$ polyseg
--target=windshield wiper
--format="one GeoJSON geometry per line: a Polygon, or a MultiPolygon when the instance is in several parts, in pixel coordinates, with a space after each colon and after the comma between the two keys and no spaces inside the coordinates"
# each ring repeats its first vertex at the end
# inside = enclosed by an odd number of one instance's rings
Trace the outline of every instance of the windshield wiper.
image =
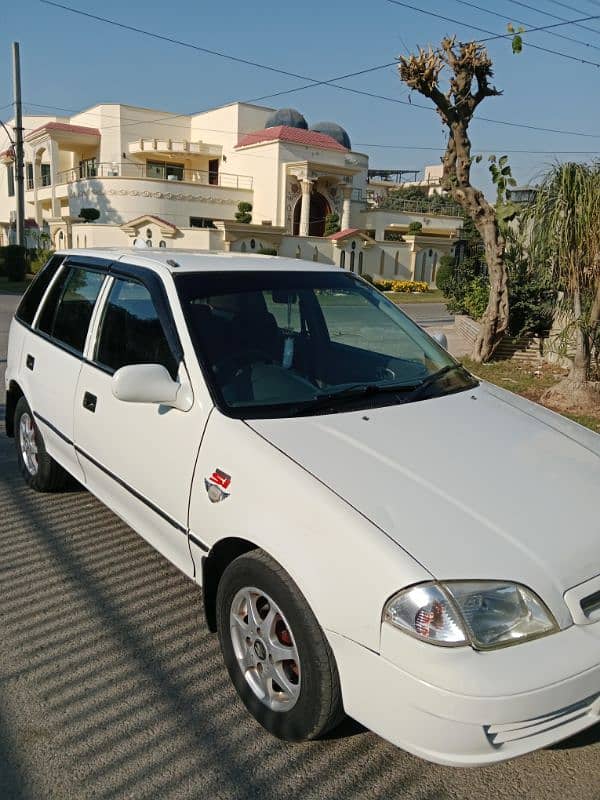
{"type": "Polygon", "coordinates": [[[294,415],[300,415],[311,412],[334,407],[338,404],[342,404],[356,400],[367,396],[386,393],[397,393],[411,391],[421,385],[419,384],[392,384],[364,383],[362,384],[356,384],[339,391],[318,396],[313,400],[296,407],[294,410],[294,415]]]}
{"type": "Polygon", "coordinates": [[[459,371],[471,378],[470,374],[467,371],[461,364],[454,364],[446,366],[434,373],[430,375],[413,388],[413,390],[408,395],[403,398],[407,403],[417,399],[422,396],[426,389],[438,382],[441,378],[450,373],[455,371],[459,371]]]}

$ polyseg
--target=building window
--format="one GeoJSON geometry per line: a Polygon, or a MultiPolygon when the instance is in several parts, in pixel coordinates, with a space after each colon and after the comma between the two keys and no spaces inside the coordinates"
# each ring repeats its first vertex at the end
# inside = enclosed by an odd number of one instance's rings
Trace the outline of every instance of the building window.
{"type": "Polygon", "coordinates": [[[385,252],[382,250],[380,254],[380,258],[379,271],[382,276],[384,274],[385,266],[385,252]]]}
{"type": "Polygon", "coordinates": [[[29,191],[34,188],[34,172],[32,163],[28,162],[25,166],[26,170],[26,187],[29,191]]]}
{"type": "Polygon", "coordinates": [[[342,250],[340,254],[340,266],[341,268],[345,268],[345,260],[346,254],[345,250],[342,250]]]}
{"type": "Polygon", "coordinates": [[[354,273],[355,261],[355,252],[353,249],[350,254],[350,271],[354,273]]]}
{"type": "Polygon", "coordinates": [[[9,197],[13,197],[15,194],[15,184],[14,165],[10,163],[7,167],[7,188],[9,197]]]}
{"type": "Polygon", "coordinates": [[[51,167],[49,163],[41,163],[40,166],[41,186],[51,186],[51,167]]]}
{"type": "Polygon", "coordinates": [[[184,177],[184,165],[157,161],[147,161],[146,166],[146,173],[147,177],[165,180],[174,180],[181,181],[184,177]]]}
{"type": "Polygon", "coordinates": [[[397,275],[399,274],[399,253],[400,252],[396,251],[394,261],[394,274],[397,275]]]}
{"type": "Polygon", "coordinates": [[[97,177],[97,170],[96,157],[85,159],[79,161],[79,178],[85,178],[97,177]]]}
{"type": "Polygon", "coordinates": [[[363,251],[359,251],[358,264],[358,274],[361,275],[363,274],[363,251]]]}
{"type": "Polygon", "coordinates": [[[189,217],[189,226],[192,228],[203,228],[216,229],[213,219],[201,217],[189,217]]]}

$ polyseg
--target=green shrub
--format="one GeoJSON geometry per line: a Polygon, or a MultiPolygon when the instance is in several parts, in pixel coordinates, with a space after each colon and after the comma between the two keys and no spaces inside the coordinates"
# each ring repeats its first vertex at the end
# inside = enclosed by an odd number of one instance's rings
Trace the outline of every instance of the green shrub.
{"type": "Polygon", "coordinates": [[[487,277],[480,276],[471,281],[464,296],[463,301],[464,307],[468,315],[475,320],[481,319],[487,307],[490,287],[487,277]]]}
{"type": "Polygon", "coordinates": [[[413,235],[418,234],[422,231],[423,227],[421,222],[416,221],[409,223],[408,230],[408,234],[413,235]]]}
{"type": "Polygon", "coordinates": [[[446,255],[441,257],[439,266],[436,273],[436,286],[445,294],[449,294],[451,291],[454,278],[455,260],[453,256],[446,255]]]}
{"type": "Polygon", "coordinates": [[[39,250],[31,257],[29,265],[29,272],[33,274],[37,274],[45,265],[49,259],[53,255],[53,251],[49,250],[39,250]]]}
{"type": "Polygon", "coordinates": [[[268,247],[262,247],[257,250],[258,254],[264,255],[268,255],[277,256],[278,252],[276,248],[268,247]]]}
{"type": "Polygon", "coordinates": [[[99,209],[86,207],[81,209],[79,213],[79,218],[83,219],[85,223],[93,222],[100,218],[100,213],[99,209]]]}
{"type": "Polygon", "coordinates": [[[372,285],[376,285],[373,276],[370,276],[372,275],[364,273],[361,277],[367,282],[372,285]]]}
{"type": "Polygon", "coordinates": [[[11,281],[19,282],[25,279],[27,265],[26,260],[26,248],[18,245],[8,245],[0,249],[0,257],[3,263],[3,274],[11,281]]]}
{"type": "Polygon", "coordinates": [[[329,236],[334,234],[340,231],[340,221],[338,213],[328,213],[325,218],[325,223],[324,236],[329,236]]]}
{"type": "Polygon", "coordinates": [[[238,210],[235,214],[235,217],[238,222],[245,224],[250,224],[252,220],[252,216],[251,212],[254,206],[250,203],[245,201],[240,201],[238,204],[238,210]]]}

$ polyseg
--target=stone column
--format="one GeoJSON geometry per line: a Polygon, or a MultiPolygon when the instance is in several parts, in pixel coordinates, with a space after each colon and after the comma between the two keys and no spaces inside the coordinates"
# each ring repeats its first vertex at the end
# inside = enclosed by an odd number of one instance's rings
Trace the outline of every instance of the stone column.
{"type": "Polygon", "coordinates": [[[410,266],[411,280],[414,281],[416,280],[416,264],[418,255],[420,251],[412,250],[410,257],[410,266]]]}
{"type": "Polygon", "coordinates": [[[302,196],[301,197],[301,205],[299,231],[299,236],[309,236],[310,207],[310,197],[313,185],[313,181],[308,179],[302,179],[300,180],[302,196]]]}
{"type": "Polygon", "coordinates": [[[343,196],[343,201],[341,223],[341,230],[345,230],[351,227],[351,202],[352,186],[348,184],[342,184],[341,188],[343,196]]]}
{"type": "Polygon", "coordinates": [[[51,197],[51,216],[55,218],[60,216],[60,203],[56,195],[56,186],[60,155],[59,154],[59,147],[56,141],[50,139],[48,147],[50,162],[51,197]]]}

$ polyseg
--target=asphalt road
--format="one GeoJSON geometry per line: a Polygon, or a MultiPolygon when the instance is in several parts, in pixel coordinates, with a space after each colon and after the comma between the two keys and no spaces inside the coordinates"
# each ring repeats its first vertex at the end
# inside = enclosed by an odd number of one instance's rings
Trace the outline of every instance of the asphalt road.
{"type": "MultiPolygon", "coordinates": [[[[17,474],[13,442],[5,437],[0,425],[0,800],[98,800],[190,798],[212,800],[324,800],[328,798],[402,800],[492,799],[579,800],[600,799],[600,727],[560,746],[511,762],[480,770],[459,770],[430,765],[401,751],[352,723],[327,741],[289,746],[270,737],[248,716],[231,687],[221,663],[217,640],[204,627],[199,590],[94,498],[81,489],[47,497],[28,490],[17,474]]],[[[15,303],[0,296],[0,337],[7,328],[7,312],[15,303]]]]}

